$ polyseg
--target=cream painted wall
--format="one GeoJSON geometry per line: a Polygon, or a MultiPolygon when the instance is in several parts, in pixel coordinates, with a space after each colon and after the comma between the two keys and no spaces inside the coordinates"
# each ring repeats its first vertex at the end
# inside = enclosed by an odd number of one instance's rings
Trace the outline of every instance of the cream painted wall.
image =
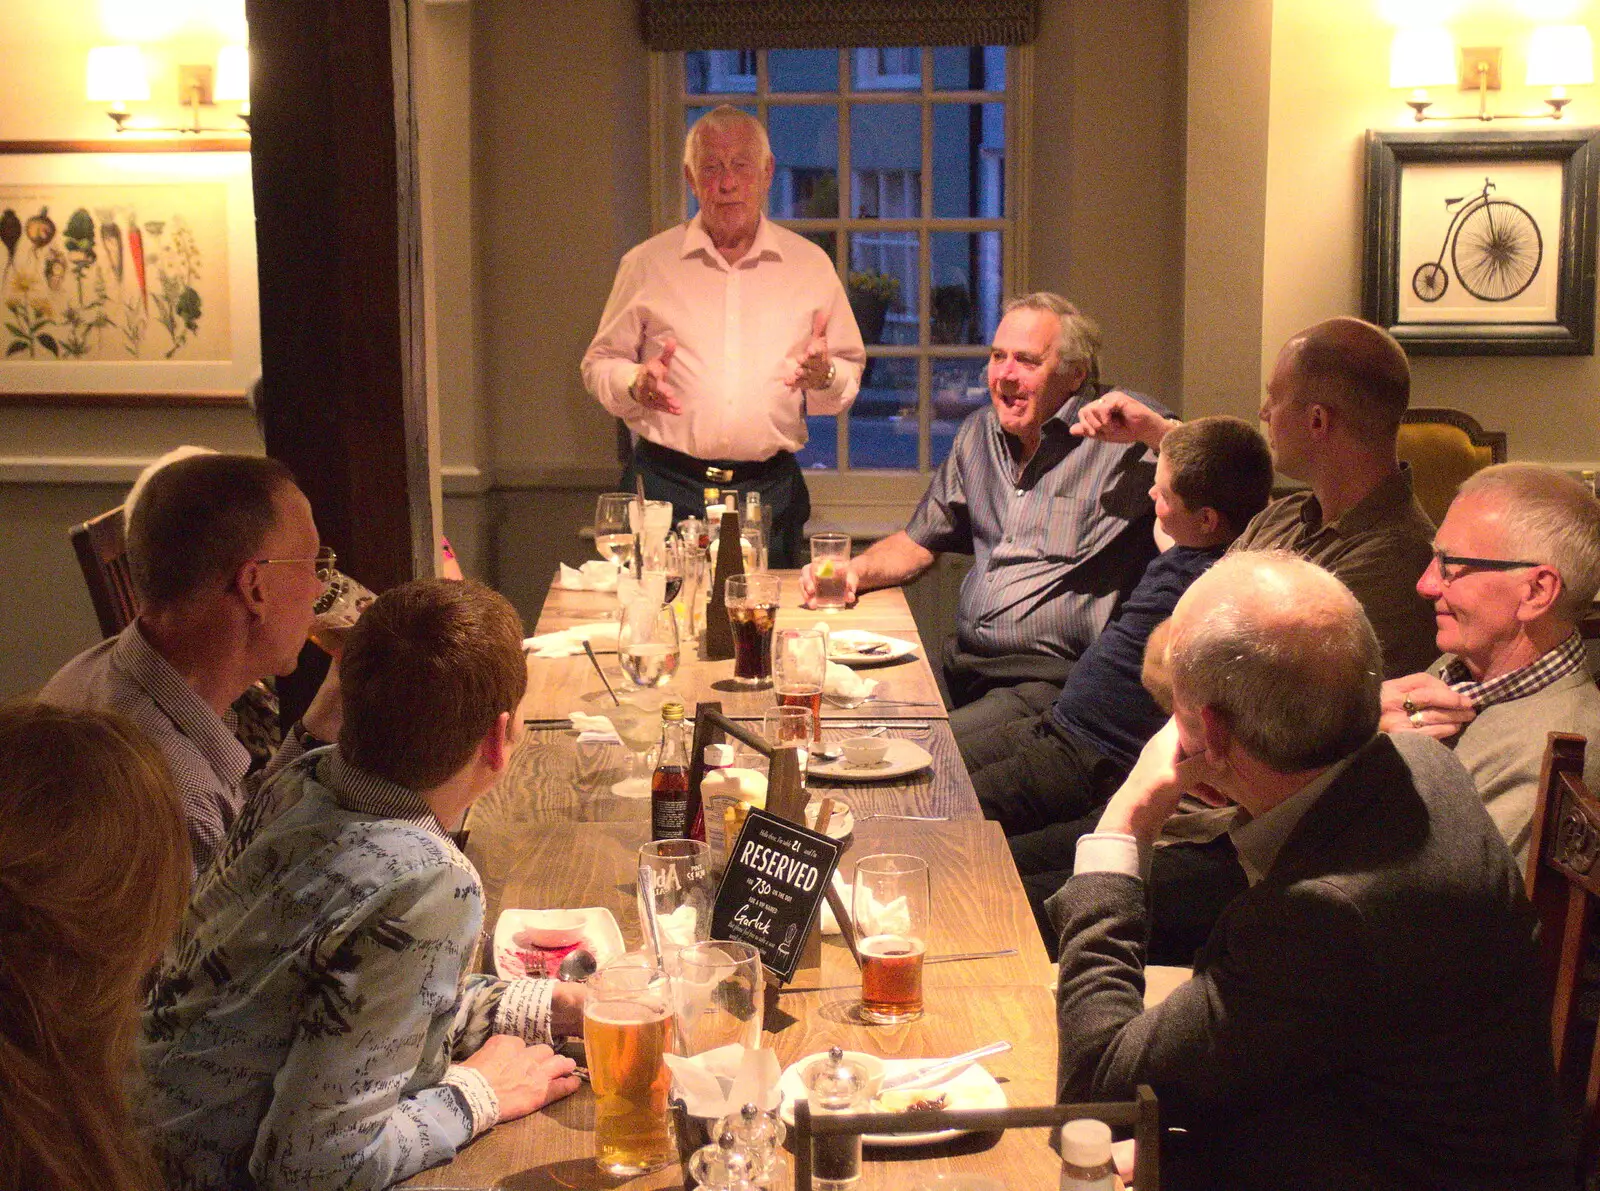
{"type": "MultiPolygon", "coordinates": [[[[1270,129],[1266,179],[1261,375],[1266,376],[1284,339],[1307,324],[1335,314],[1359,314],[1363,211],[1363,138],[1366,128],[1415,128],[1401,94],[1388,88],[1388,51],[1394,30],[1377,0],[1330,4],[1322,0],[1279,0],[1272,6],[1270,129]]],[[[1413,404],[1462,408],[1488,427],[1507,430],[1511,457],[1576,466],[1600,458],[1600,364],[1595,357],[1413,358],[1413,404]]],[[[1449,23],[1458,45],[1503,45],[1505,90],[1491,97],[1491,109],[1525,111],[1541,107],[1542,92],[1524,87],[1526,42],[1531,23],[1517,3],[1480,1],[1457,5],[1460,16],[1449,23]]],[[[1600,122],[1600,87],[1575,88],[1563,123],[1580,126],[1600,122]]],[[[1444,111],[1474,111],[1476,97],[1440,90],[1433,96],[1444,111]]],[[[1600,17],[1590,4],[1576,4],[1581,16],[1600,40],[1600,17]]],[[[1257,395],[1218,408],[1253,417],[1257,395]]],[[[1496,121],[1496,129],[1518,126],[1496,121]]]]}

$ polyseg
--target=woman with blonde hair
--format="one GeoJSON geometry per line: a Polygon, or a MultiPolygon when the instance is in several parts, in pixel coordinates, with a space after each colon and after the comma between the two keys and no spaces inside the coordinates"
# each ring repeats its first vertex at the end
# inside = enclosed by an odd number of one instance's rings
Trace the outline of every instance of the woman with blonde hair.
{"type": "Polygon", "coordinates": [[[191,861],[184,815],[163,757],[130,722],[115,715],[14,701],[0,706],[0,1090],[0,1187],[8,1191],[152,1191],[160,1182],[145,1147],[136,1136],[124,1092],[134,1066],[137,999],[145,979],[174,933],[188,890],[191,861]]]}

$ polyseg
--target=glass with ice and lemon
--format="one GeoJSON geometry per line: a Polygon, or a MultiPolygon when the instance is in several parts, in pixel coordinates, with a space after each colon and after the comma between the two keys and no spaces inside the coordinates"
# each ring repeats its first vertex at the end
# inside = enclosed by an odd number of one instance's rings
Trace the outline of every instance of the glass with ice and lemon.
{"type": "Polygon", "coordinates": [[[821,533],[810,536],[811,562],[815,591],[811,604],[818,609],[839,609],[847,606],[847,589],[846,576],[850,557],[851,541],[848,535],[840,533],[821,533]]]}

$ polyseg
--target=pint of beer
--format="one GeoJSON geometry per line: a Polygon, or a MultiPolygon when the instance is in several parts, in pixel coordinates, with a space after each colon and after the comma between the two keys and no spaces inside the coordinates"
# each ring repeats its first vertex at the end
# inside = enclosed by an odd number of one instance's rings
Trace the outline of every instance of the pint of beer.
{"type": "Polygon", "coordinates": [[[891,1024],[918,1019],[923,1013],[922,973],[931,906],[928,864],[919,857],[901,854],[879,854],[861,858],[856,868],[852,911],[859,937],[862,977],[862,1017],[871,1022],[891,1024]]]}
{"type": "Polygon", "coordinates": [[[673,1022],[669,978],[644,956],[632,954],[615,958],[589,978],[585,1012],[585,1042],[595,1100],[596,1161],[601,1170],[611,1175],[629,1177],[652,1171],[677,1160],[668,1122],[669,1072],[663,1058],[673,1047],[673,1022]]]}

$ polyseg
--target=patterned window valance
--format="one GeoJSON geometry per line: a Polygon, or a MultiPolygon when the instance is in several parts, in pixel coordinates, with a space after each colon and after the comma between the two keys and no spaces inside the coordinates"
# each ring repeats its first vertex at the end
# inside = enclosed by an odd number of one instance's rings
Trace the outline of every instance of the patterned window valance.
{"type": "Polygon", "coordinates": [[[641,0],[644,35],[650,49],[660,51],[779,48],[821,48],[845,46],[968,45],[1026,44],[1034,39],[1038,27],[1038,0],[641,0]]]}

